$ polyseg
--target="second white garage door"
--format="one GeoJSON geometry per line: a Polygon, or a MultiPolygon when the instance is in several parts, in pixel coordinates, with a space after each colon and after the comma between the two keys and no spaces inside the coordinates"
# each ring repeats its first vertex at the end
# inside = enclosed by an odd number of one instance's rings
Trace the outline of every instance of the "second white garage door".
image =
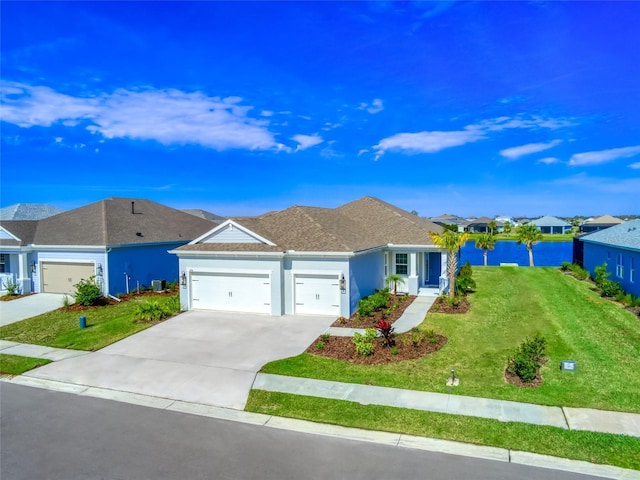
{"type": "Polygon", "coordinates": [[[302,314],[329,315],[340,315],[340,298],[339,281],[336,275],[303,275],[297,274],[295,277],[295,314],[302,314]]]}
{"type": "Polygon", "coordinates": [[[191,292],[192,308],[200,309],[260,313],[271,313],[271,287],[269,275],[263,274],[193,273],[191,279],[191,292]]]}

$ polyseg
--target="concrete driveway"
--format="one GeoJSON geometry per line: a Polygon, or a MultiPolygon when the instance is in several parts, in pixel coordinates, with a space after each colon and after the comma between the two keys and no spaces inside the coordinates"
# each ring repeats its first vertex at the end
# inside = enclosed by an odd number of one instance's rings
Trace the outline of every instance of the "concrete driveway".
{"type": "MultiPolygon", "coordinates": [[[[61,294],[45,293],[31,295],[9,301],[0,302],[0,326],[6,325],[48,312],[59,308],[63,306],[63,300],[65,295],[61,294]]],[[[69,296],[71,302],[74,297],[69,296]]]]}
{"type": "Polygon", "coordinates": [[[189,311],[94,353],[53,363],[28,372],[26,376],[135,393],[237,409],[243,409],[257,372],[267,362],[301,353],[334,321],[335,317],[290,316],[276,317],[238,313],[189,311]]]}

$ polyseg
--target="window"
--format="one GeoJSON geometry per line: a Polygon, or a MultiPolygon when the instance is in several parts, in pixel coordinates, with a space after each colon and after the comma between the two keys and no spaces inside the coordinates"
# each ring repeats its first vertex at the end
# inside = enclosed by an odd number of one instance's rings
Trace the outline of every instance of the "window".
{"type": "Polygon", "coordinates": [[[406,275],[408,272],[408,255],[405,253],[396,253],[396,264],[395,273],[401,275],[406,275]]]}
{"type": "Polygon", "coordinates": [[[624,278],[624,273],[623,258],[622,254],[618,253],[616,256],[616,276],[620,278],[624,278]]]}
{"type": "Polygon", "coordinates": [[[632,257],[630,257],[630,269],[629,274],[630,278],[629,278],[631,283],[633,283],[635,279],[635,271],[634,258],[632,257]]]}
{"type": "Polygon", "coordinates": [[[0,273],[5,273],[5,266],[6,258],[5,254],[0,254],[0,273]]]}

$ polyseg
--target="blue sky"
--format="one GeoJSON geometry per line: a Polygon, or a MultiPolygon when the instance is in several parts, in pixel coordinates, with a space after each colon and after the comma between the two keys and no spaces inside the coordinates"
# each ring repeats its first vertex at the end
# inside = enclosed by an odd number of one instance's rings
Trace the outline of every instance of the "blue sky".
{"type": "Polygon", "coordinates": [[[453,213],[465,216],[640,214],[640,2],[139,2],[1,2],[2,153],[0,204],[47,203],[68,209],[113,196],[145,198],[178,208],[201,208],[223,215],[257,214],[298,204],[333,207],[368,194],[425,216],[453,213]]]}

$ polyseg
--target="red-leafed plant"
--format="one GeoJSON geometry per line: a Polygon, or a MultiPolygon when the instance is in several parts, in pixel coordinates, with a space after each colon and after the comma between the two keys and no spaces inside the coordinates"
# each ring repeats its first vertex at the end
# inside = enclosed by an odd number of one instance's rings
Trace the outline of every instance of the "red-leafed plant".
{"type": "Polygon", "coordinates": [[[376,328],[380,334],[384,339],[384,346],[388,347],[392,347],[395,345],[394,330],[395,330],[391,323],[384,320],[378,320],[380,321],[376,324],[376,328]]]}

